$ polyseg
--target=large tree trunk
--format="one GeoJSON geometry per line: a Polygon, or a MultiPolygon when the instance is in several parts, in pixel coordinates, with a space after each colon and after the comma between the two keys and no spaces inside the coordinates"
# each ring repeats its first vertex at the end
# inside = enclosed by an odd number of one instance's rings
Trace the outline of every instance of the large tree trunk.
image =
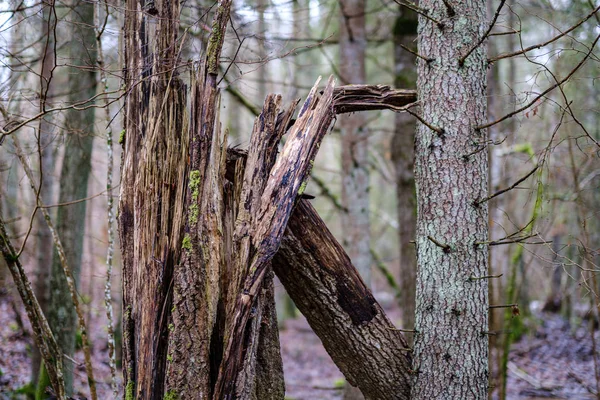
{"type": "MultiPolygon", "coordinates": [[[[415,118],[407,113],[396,113],[395,118],[395,132],[392,142],[392,157],[395,167],[397,208],[399,231],[400,272],[400,303],[402,310],[403,329],[413,330],[414,326],[416,275],[416,251],[414,242],[416,227],[416,203],[414,173],[414,143],[416,124],[415,118]]],[[[395,22],[394,30],[395,87],[416,88],[415,56],[401,46],[412,48],[417,34],[417,13],[404,7],[395,22]]],[[[407,339],[412,345],[413,333],[407,333],[407,339]]]]}
{"type": "MultiPolygon", "coordinates": [[[[79,103],[79,107],[89,106],[84,110],[69,109],[65,114],[65,153],[60,178],[59,204],[87,197],[88,179],[91,168],[91,156],[94,133],[94,108],[85,101],[95,96],[96,86],[96,71],[92,67],[97,61],[95,36],[93,28],[93,4],[79,0],[74,5],[77,9],[77,13],[71,13],[70,28],[70,47],[71,63],[75,66],[69,73],[68,79],[70,92],[68,98],[70,104],[79,103]]],[[[76,318],[75,311],[59,255],[55,248],[50,279],[50,297],[48,311],[48,319],[60,347],[66,356],[72,357],[75,349],[76,318]]],[[[58,208],[56,228],[59,236],[64,244],[67,264],[71,266],[75,281],[78,281],[82,256],[85,227],[86,201],[58,208]]],[[[72,363],[65,358],[65,385],[69,394],[72,390],[73,368],[72,363]]]]}
{"type": "MultiPolygon", "coordinates": [[[[186,89],[174,71],[177,61],[176,35],[179,6],[177,2],[156,1],[151,4],[152,9],[142,12],[140,3],[128,1],[125,29],[128,97],[126,107],[126,132],[120,212],[120,231],[123,253],[124,305],[124,365],[127,395],[139,399],[160,399],[170,397],[201,399],[220,398],[222,392],[212,394],[218,388],[238,398],[278,398],[283,398],[282,366],[277,346],[277,333],[272,302],[272,284],[270,280],[253,288],[256,302],[249,303],[257,313],[244,320],[236,319],[239,284],[245,282],[246,272],[243,257],[252,256],[235,237],[252,238],[255,227],[244,230],[237,223],[242,204],[248,206],[250,198],[241,199],[246,192],[254,200],[262,191],[258,182],[237,181],[238,187],[224,181],[226,137],[222,134],[218,116],[219,96],[217,77],[225,27],[229,19],[230,1],[220,1],[209,41],[205,66],[193,75],[190,124],[185,111],[186,89]],[[222,362],[224,347],[233,339],[240,342],[247,354],[235,348],[230,353],[235,359],[222,362]],[[216,382],[222,365],[232,366],[231,380],[216,382]],[[249,191],[242,183],[256,184],[256,192],[249,191]],[[246,332],[241,334],[232,327],[246,332]]],[[[261,128],[268,119],[274,128],[278,109],[271,95],[268,101],[269,107],[256,126],[261,128]]],[[[261,267],[262,277],[269,271],[261,267]]]]}
{"type": "Polygon", "coordinates": [[[439,24],[420,15],[418,53],[431,61],[418,59],[418,94],[424,123],[418,124],[415,155],[418,211],[416,244],[418,261],[416,305],[414,368],[416,375],[412,394],[415,399],[449,398],[456,399],[486,399],[488,387],[488,327],[487,240],[488,207],[486,202],[479,202],[487,197],[487,132],[475,128],[486,121],[486,47],[478,44],[487,27],[485,1],[452,2],[451,9],[441,2],[424,0],[419,3],[439,24]],[[474,46],[478,46],[465,60],[461,60],[474,46]]]}
{"type": "Polygon", "coordinates": [[[121,197],[119,207],[119,226],[123,263],[123,369],[128,399],[162,399],[164,395],[165,373],[167,360],[168,316],[173,295],[173,270],[179,259],[184,223],[184,200],[186,189],[185,179],[188,154],[188,132],[185,113],[186,95],[185,87],[174,71],[177,59],[177,41],[179,2],[155,1],[144,5],[135,0],[129,0],[126,5],[125,18],[125,55],[126,71],[125,140],[122,165],[121,197]]]}
{"type": "Polygon", "coordinates": [[[132,399],[193,398],[282,399],[284,395],[282,371],[273,303],[271,261],[279,246],[296,199],[301,194],[320,143],[330,126],[336,111],[401,107],[414,99],[414,93],[391,90],[383,86],[349,88],[348,93],[336,91],[331,78],[321,95],[314,86],[292,126],[291,120],[296,105],[283,109],[280,96],[267,95],[262,113],[255,122],[246,163],[235,162],[230,178],[225,180],[227,137],[221,130],[219,119],[219,91],[217,87],[220,55],[231,2],[224,0],[218,4],[204,67],[193,73],[190,124],[185,111],[185,88],[174,71],[177,63],[176,43],[178,4],[163,0],[152,3],[152,9],[143,12],[136,0],[127,3],[126,25],[126,132],[119,220],[123,260],[124,302],[124,366],[127,396],[132,399]],[[289,137],[278,156],[278,143],[289,127],[289,137]],[[146,29],[151,23],[156,27],[151,31],[146,29]]]}

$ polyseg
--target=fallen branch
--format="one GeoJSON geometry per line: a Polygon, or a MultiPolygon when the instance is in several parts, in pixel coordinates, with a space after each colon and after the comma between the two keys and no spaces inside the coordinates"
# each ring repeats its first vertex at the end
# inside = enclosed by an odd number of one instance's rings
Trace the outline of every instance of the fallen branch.
{"type": "Polygon", "coordinates": [[[336,114],[355,112],[359,111],[380,110],[404,111],[404,107],[417,101],[416,90],[393,89],[386,85],[347,85],[338,87],[334,91],[334,109],[336,114]]]}

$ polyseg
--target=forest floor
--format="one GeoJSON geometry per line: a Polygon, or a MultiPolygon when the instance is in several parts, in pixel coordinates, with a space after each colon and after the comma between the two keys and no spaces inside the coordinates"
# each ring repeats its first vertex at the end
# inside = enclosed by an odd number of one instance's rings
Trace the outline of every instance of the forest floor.
{"type": "MultiPolygon", "coordinates": [[[[560,316],[549,314],[541,314],[534,317],[538,324],[512,346],[509,359],[507,393],[509,399],[595,399],[596,389],[590,330],[584,326],[572,327],[560,316]]],[[[313,333],[303,317],[287,321],[280,333],[281,345],[286,383],[286,399],[307,400],[342,399],[343,376],[328,355],[317,336],[313,333]]],[[[20,328],[10,297],[0,294],[0,399],[20,399],[26,396],[16,394],[30,379],[30,361],[32,338],[20,328]]],[[[103,327],[99,318],[93,318],[91,330],[94,342],[95,377],[98,382],[99,399],[112,399],[109,383],[109,371],[103,327]]],[[[83,356],[80,350],[75,357],[75,384],[83,399],[87,393],[85,371],[82,363],[83,356]]],[[[19,311],[26,332],[30,330],[25,313],[19,311]]],[[[391,309],[388,314],[393,321],[399,318],[399,310],[391,309]]],[[[596,341],[600,340],[600,333],[596,330],[596,341]]]]}

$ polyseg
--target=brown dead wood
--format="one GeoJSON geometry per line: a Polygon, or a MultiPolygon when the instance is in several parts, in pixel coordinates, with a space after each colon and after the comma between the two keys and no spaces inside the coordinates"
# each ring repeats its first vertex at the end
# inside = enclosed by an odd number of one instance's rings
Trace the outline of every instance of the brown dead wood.
{"type": "Polygon", "coordinates": [[[336,88],[334,92],[334,107],[336,114],[348,113],[360,111],[381,110],[390,110],[398,112],[405,110],[408,106],[417,101],[416,90],[394,89],[386,85],[344,85],[336,88]]]}

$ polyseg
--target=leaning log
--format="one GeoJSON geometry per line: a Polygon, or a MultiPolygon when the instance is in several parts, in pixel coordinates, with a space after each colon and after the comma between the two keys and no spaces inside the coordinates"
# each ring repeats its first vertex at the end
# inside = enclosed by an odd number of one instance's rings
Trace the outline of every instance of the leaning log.
{"type": "Polygon", "coordinates": [[[347,255],[314,209],[307,200],[300,200],[288,223],[280,248],[273,260],[274,271],[298,308],[303,314],[333,360],[350,383],[359,388],[367,399],[408,399],[410,394],[411,368],[411,351],[401,333],[392,323],[364,283],[347,255]]]}

